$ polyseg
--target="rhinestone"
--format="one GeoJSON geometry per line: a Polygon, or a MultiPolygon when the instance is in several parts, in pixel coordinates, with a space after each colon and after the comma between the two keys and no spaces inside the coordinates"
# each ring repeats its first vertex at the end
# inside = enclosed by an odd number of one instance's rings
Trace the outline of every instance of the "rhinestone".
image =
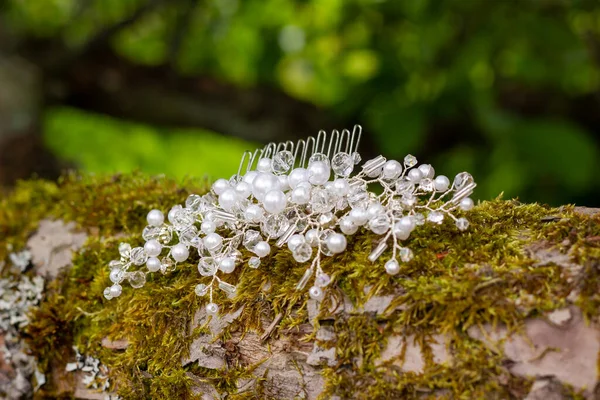
{"type": "Polygon", "coordinates": [[[406,156],[405,155],[404,162],[405,167],[410,168],[416,165],[417,163],[417,158],[410,154],[406,156]]]}
{"type": "Polygon", "coordinates": [[[201,283],[195,286],[195,294],[198,296],[205,296],[208,292],[209,289],[207,285],[201,283]]]}
{"type": "Polygon", "coordinates": [[[276,154],[273,159],[272,164],[273,171],[278,175],[287,173],[293,167],[294,161],[294,157],[292,153],[288,150],[284,150],[276,154]]]}
{"type": "Polygon", "coordinates": [[[133,288],[141,288],[146,282],[146,276],[143,272],[139,271],[135,271],[135,272],[129,274],[128,279],[129,282],[133,288]]]}
{"type": "Polygon", "coordinates": [[[342,152],[335,155],[332,160],[332,168],[334,172],[337,176],[348,177],[352,172],[354,168],[354,161],[350,155],[346,153],[342,152]]]}
{"type": "Polygon", "coordinates": [[[440,212],[436,211],[432,211],[428,214],[427,219],[427,220],[433,223],[440,224],[442,223],[444,218],[444,214],[440,212]]]}

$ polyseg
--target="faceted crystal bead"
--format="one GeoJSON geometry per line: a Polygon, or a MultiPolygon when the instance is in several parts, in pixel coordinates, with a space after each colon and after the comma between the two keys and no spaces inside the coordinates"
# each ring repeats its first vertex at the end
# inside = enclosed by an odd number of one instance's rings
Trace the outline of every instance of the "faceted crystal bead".
{"type": "Polygon", "coordinates": [[[103,293],[104,297],[108,300],[111,300],[113,297],[111,293],[110,287],[108,287],[104,289],[103,293]]]}
{"type": "Polygon", "coordinates": [[[130,253],[132,262],[136,265],[142,265],[146,263],[148,257],[146,253],[142,247],[136,247],[132,249],[130,253]]]}
{"type": "Polygon", "coordinates": [[[406,156],[405,155],[404,162],[405,167],[410,168],[416,165],[417,163],[417,158],[410,154],[406,156]]]}
{"type": "Polygon", "coordinates": [[[468,185],[474,182],[473,178],[470,173],[464,172],[460,172],[462,173],[457,174],[454,180],[453,186],[454,186],[456,190],[459,190],[468,185]]]}
{"type": "Polygon", "coordinates": [[[293,167],[294,161],[294,156],[289,150],[285,150],[280,152],[275,155],[272,162],[272,166],[274,173],[278,175],[287,173],[293,167]]]}
{"type": "Polygon", "coordinates": [[[311,246],[307,243],[303,243],[297,247],[296,248],[292,254],[294,258],[297,262],[302,263],[309,261],[312,255],[312,250],[311,246]]]}
{"type": "Polygon", "coordinates": [[[108,265],[110,269],[120,269],[124,267],[124,263],[118,260],[111,260],[108,265]]]}
{"type": "Polygon", "coordinates": [[[412,250],[408,249],[410,248],[402,247],[399,252],[400,259],[404,262],[408,262],[412,260],[414,256],[412,250]]]}
{"type": "Polygon", "coordinates": [[[228,296],[229,297],[233,297],[236,293],[236,286],[235,286],[223,281],[219,281],[218,286],[219,288],[225,292],[228,296]]]}
{"type": "Polygon", "coordinates": [[[204,210],[202,197],[196,194],[193,194],[187,197],[185,204],[187,209],[188,209],[194,213],[198,213],[204,210]]]}
{"type": "Polygon", "coordinates": [[[261,224],[261,230],[264,234],[273,239],[277,239],[289,228],[290,222],[285,215],[281,214],[275,214],[273,215],[269,215],[261,224]]]}
{"type": "Polygon", "coordinates": [[[402,179],[396,182],[396,191],[400,194],[410,194],[414,192],[415,187],[414,183],[406,179],[402,179]]]}
{"type": "Polygon", "coordinates": [[[133,288],[141,288],[146,282],[146,276],[143,272],[139,271],[136,271],[129,274],[128,279],[129,282],[133,288]]]}
{"type": "Polygon", "coordinates": [[[309,166],[313,163],[317,161],[321,161],[327,163],[325,164],[329,165],[329,160],[326,154],[320,153],[314,153],[310,158],[308,164],[309,166]]]}
{"type": "Polygon", "coordinates": [[[208,287],[206,284],[201,283],[195,286],[195,294],[198,296],[205,296],[208,292],[209,288],[208,287]]]}
{"type": "Polygon", "coordinates": [[[189,227],[195,222],[195,218],[191,211],[187,209],[183,209],[176,211],[173,217],[173,222],[172,220],[173,225],[176,230],[181,231],[189,227]]]}
{"type": "Polygon", "coordinates": [[[131,245],[127,243],[120,243],[119,246],[118,250],[121,257],[126,258],[126,259],[130,257],[131,247],[131,245]]]}
{"type": "Polygon", "coordinates": [[[420,181],[419,186],[420,189],[426,192],[432,192],[434,189],[434,183],[432,179],[428,178],[425,178],[420,181]]]}
{"type": "Polygon", "coordinates": [[[462,231],[466,230],[469,226],[469,222],[466,218],[462,217],[456,220],[456,225],[458,229],[462,231]]]}
{"type": "Polygon", "coordinates": [[[258,257],[252,256],[248,261],[248,263],[249,267],[255,269],[259,267],[261,262],[260,258],[258,257]]]}
{"type": "Polygon", "coordinates": [[[193,244],[194,239],[198,238],[198,231],[196,227],[192,225],[179,234],[179,238],[180,242],[188,246],[194,245],[193,244]]]}
{"type": "Polygon", "coordinates": [[[160,234],[160,227],[152,226],[146,226],[143,230],[142,234],[142,238],[146,241],[147,241],[158,238],[160,234]]]}
{"type": "Polygon", "coordinates": [[[329,275],[324,273],[321,273],[316,275],[315,282],[315,286],[323,288],[329,285],[331,281],[331,279],[329,275]]]}
{"type": "Polygon", "coordinates": [[[215,273],[217,269],[217,265],[215,261],[212,257],[203,257],[205,258],[201,258],[198,264],[198,269],[199,273],[203,276],[213,276],[215,273]]]}
{"type": "Polygon", "coordinates": [[[353,152],[352,154],[352,158],[355,165],[359,164],[361,162],[362,158],[358,152],[353,152]]]}
{"type": "Polygon", "coordinates": [[[369,229],[376,234],[381,235],[385,233],[389,230],[390,226],[390,219],[387,214],[382,214],[372,218],[369,222],[369,229]]]}
{"type": "Polygon", "coordinates": [[[171,272],[175,270],[176,266],[175,261],[168,257],[165,257],[161,259],[161,273],[166,274],[171,272]]]}
{"type": "Polygon", "coordinates": [[[346,177],[350,176],[354,168],[354,161],[352,157],[348,154],[343,152],[339,152],[333,157],[331,165],[334,172],[337,176],[346,177]]]}
{"type": "Polygon", "coordinates": [[[332,256],[334,253],[330,250],[326,244],[329,236],[335,233],[336,232],[331,229],[326,229],[322,231],[321,230],[319,238],[321,245],[321,251],[324,255],[328,256],[332,256]]]}
{"type": "Polygon", "coordinates": [[[255,230],[248,230],[244,233],[243,244],[243,245],[247,250],[252,251],[256,245],[256,244],[262,240],[262,238],[259,232],[255,230]]]}
{"type": "Polygon", "coordinates": [[[323,227],[329,227],[337,222],[337,218],[335,216],[332,212],[328,212],[319,216],[319,224],[323,227]]]}
{"type": "Polygon", "coordinates": [[[419,226],[424,225],[425,221],[425,219],[424,215],[420,213],[417,213],[413,215],[413,219],[416,225],[419,226]]]}
{"type": "Polygon", "coordinates": [[[429,213],[427,217],[427,220],[433,223],[440,224],[442,223],[444,218],[444,214],[438,211],[433,211],[429,213]]]}
{"type": "Polygon", "coordinates": [[[364,205],[369,201],[369,194],[365,188],[360,188],[352,189],[348,197],[348,201],[349,205],[353,208],[364,205]]]}
{"type": "Polygon", "coordinates": [[[315,187],[312,192],[311,196],[310,205],[313,212],[320,214],[325,213],[333,209],[335,205],[335,199],[333,195],[325,188],[315,187]]]}
{"type": "Polygon", "coordinates": [[[403,195],[401,201],[401,202],[403,206],[406,210],[411,210],[416,204],[417,200],[415,196],[410,194],[406,195],[403,195]]]}

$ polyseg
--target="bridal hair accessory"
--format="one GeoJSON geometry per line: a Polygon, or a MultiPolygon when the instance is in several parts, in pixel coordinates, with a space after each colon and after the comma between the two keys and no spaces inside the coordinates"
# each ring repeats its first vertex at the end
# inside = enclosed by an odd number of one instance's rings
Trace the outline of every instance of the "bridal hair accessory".
{"type": "Polygon", "coordinates": [[[452,214],[458,209],[468,211],[473,207],[473,200],[469,197],[476,185],[471,175],[465,172],[458,173],[452,182],[444,175],[435,176],[434,168],[427,164],[418,165],[415,156],[407,155],[402,162],[378,156],[364,163],[359,172],[352,176],[355,167],[361,160],[358,150],[362,128],[356,125],[353,130],[333,131],[329,136],[322,130],[317,136],[296,142],[271,143],[262,149],[244,153],[237,173],[228,180],[218,179],[208,194],[188,196],[184,206],[176,205],[167,214],[167,223],[161,210],[151,210],[147,216],[148,226],[141,232],[146,245],[133,248],[125,242],[119,245],[120,259],[109,262],[111,286],[105,289],[104,296],[109,300],[120,295],[122,291],[121,283],[127,279],[133,288],[142,287],[146,281],[146,274],[160,271],[164,274],[175,271],[177,264],[188,260],[191,250],[199,253],[198,271],[202,277],[211,277],[194,288],[198,296],[210,296],[205,310],[214,315],[220,308],[213,301],[213,291],[218,288],[230,296],[235,295],[236,287],[220,278],[244,263],[250,268],[259,268],[262,260],[272,252],[272,247],[288,247],[296,261],[307,265],[304,274],[296,286],[296,290],[303,290],[312,279],[312,284],[308,291],[311,298],[321,301],[332,278],[321,268],[321,258],[345,252],[347,244],[346,236],[353,235],[363,227],[382,237],[367,259],[374,264],[389,248],[392,252],[383,265],[389,275],[399,274],[401,264],[413,259],[413,251],[401,245],[416,227],[426,223],[439,224],[450,218],[461,232],[469,227],[469,220],[452,214]],[[240,248],[248,250],[252,255],[246,260],[240,248]],[[376,193],[368,190],[375,183],[381,188],[376,193]]]}

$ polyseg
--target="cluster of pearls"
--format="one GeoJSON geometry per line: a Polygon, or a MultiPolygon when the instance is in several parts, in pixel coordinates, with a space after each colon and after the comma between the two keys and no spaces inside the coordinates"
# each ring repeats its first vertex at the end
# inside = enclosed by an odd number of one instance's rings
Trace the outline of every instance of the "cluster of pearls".
{"type": "Polygon", "coordinates": [[[459,230],[467,230],[469,223],[466,218],[452,215],[455,210],[469,211],[474,205],[469,196],[476,186],[471,175],[465,172],[458,174],[451,183],[448,177],[435,174],[434,168],[427,164],[417,165],[416,157],[409,155],[401,162],[379,156],[364,163],[358,173],[351,175],[361,158],[357,151],[362,129],[358,126],[352,131],[334,131],[328,142],[326,133],[321,131],[316,139],[301,140],[297,143],[270,144],[263,149],[245,153],[238,173],[228,180],[217,179],[210,192],[202,196],[191,194],[183,205],[175,205],[166,216],[159,210],[151,210],[147,216],[148,226],[143,230],[144,246],[133,248],[124,242],[119,246],[120,260],[110,261],[110,279],[114,284],[105,289],[104,296],[108,299],[120,296],[122,289],[121,284],[125,279],[135,288],[145,285],[146,273],[159,272],[165,274],[174,270],[177,264],[188,260],[191,249],[199,254],[198,272],[204,277],[210,277],[209,281],[196,285],[196,295],[211,297],[206,309],[210,313],[218,313],[219,307],[213,301],[213,289],[218,288],[231,296],[235,295],[236,287],[222,279],[223,275],[230,274],[244,261],[251,269],[260,267],[262,259],[270,255],[273,247],[288,247],[297,263],[310,263],[296,287],[301,291],[314,276],[314,283],[308,291],[311,298],[321,300],[332,279],[321,269],[321,258],[345,252],[348,237],[363,228],[383,237],[367,258],[374,263],[391,245],[391,258],[384,263],[385,271],[391,275],[399,274],[402,265],[413,258],[412,250],[399,244],[408,238],[415,228],[426,223],[442,224],[445,219],[452,219],[459,230]],[[368,190],[370,184],[378,184],[382,189],[379,195],[368,190]],[[244,260],[240,248],[244,248],[253,255],[244,260]],[[132,266],[145,266],[140,269],[130,272],[132,266]]]}

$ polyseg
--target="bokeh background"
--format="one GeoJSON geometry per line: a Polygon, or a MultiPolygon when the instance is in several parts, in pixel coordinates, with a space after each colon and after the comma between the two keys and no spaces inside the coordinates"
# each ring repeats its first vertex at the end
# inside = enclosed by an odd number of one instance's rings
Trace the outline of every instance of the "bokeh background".
{"type": "Polygon", "coordinates": [[[600,205],[600,2],[591,0],[0,0],[0,183],[7,188],[16,180],[34,175],[53,178],[64,168],[77,168],[97,174],[137,170],[178,177],[191,176],[227,177],[236,171],[242,151],[267,142],[301,138],[316,133],[319,129],[348,128],[359,122],[364,128],[363,157],[379,154],[398,159],[410,152],[448,176],[467,169],[479,183],[475,198],[486,199],[499,195],[552,204],[600,205]]]}

